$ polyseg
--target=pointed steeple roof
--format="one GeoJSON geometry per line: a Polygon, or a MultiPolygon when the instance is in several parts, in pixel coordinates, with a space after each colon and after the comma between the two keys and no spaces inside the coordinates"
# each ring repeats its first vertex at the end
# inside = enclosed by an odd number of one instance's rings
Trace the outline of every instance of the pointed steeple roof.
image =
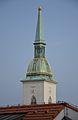
{"type": "Polygon", "coordinates": [[[35,43],[44,43],[43,35],[42,28],[42,8],[40,6],[38,9],[38,13],[37,26],[36,30],[35,43]]]}
{"type": "Polygon", "coordinates": [[[54,81],[53,78],[53,74],[51,70],[51,68],[46,59],[45,54],[45,46],[46,44],[44,42],[42,28],[42,10],[40,6],[38,9],[38,18],[37,22],[36,35],[34,43],[34,56],[33,60],[29,63],[26,75],[26,80],[50,80],[54,81]]]}

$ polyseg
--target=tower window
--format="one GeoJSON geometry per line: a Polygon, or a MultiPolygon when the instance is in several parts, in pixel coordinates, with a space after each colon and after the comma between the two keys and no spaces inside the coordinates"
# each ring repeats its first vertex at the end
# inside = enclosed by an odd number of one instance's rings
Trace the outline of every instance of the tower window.
{"type": "Polygon", "coordinates": [[[48,101],[49,104],[52,103],[52,99],[50,95],[48,101]]]}
{"type": "Polygon", "coordinates": [[[33,95],[31,99],[31,104],[36,104],[36,97],[33,95]]]}
{"type": "Polygon", "coordinates": [[[36,71],[36,63],[34,63],[33,66],[33,71],[36,71]]]}

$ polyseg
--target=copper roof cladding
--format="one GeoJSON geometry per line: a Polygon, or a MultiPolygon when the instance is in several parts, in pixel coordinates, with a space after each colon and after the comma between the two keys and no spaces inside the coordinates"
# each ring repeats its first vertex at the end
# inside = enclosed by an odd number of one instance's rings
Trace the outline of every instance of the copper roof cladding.
{"type": "Polygon", "coordinates": [[[34,57],[29,64],[27,70],[26,74],[26,78],[25,81],[28,80],[44,80],[42,79],[48,80],[55,81],[54,78],[53,74],[51,70],[51,67],[48,62],[46,58],[45,51],[45,45],[46,45],[44,41],[43,33],[42,28],[42,9],[40,6],[38,9],[38,17],[37,22],[36,33],[35,40],[33,44],[34,44],[34,57]]]}
{"type": "MultiPolygon", "coordinates": [[[[78,112],[78,109],[72,106],[67,103],[58,103],[54,104],[49,104],[35,105],[23,105],[19,106],[21,105],[17,106],[14,106],[0,107],[0,118],[1,118],[2,114],[4,117],[9,116],[10,118],[12,118],[12,115],[14,118],[15,115],[20,118],[21,116],[22,118],[21,119],[17,119],[18,120],[52,120],[66,107],[67,107],[74,110],[74,111],[78,112]]],[[[13,120],[12,119],[10,119],[8,117],[8,120],[13,120]]],[[[1,119],[2,120],[6,120],[7,119],[1,119]]],[[[16,120],[16,119],[13,119],[14,120],[16,120]]]]}

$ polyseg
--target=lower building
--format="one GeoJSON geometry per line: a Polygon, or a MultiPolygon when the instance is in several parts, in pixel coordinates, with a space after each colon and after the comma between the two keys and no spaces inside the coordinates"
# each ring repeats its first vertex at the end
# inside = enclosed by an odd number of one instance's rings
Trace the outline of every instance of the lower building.
{"type": "Polygon", "coordinates": [[[26,105],[10,106],[4,107],[0,107],[0,120],[78,120],[78,108],[71,105],[67,103],[63,102],[62,103],[46,104],[42,104],[26,105]]]}

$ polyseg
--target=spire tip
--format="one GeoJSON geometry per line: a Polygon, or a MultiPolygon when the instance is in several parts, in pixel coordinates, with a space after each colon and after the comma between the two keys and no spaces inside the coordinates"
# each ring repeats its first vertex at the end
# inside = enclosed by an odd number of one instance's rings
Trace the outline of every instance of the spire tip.
{"type": "Polygon", "coordinates": [[[42,8],[41,5],[38,9],[39,11],[43,9],[42,8]]]}

